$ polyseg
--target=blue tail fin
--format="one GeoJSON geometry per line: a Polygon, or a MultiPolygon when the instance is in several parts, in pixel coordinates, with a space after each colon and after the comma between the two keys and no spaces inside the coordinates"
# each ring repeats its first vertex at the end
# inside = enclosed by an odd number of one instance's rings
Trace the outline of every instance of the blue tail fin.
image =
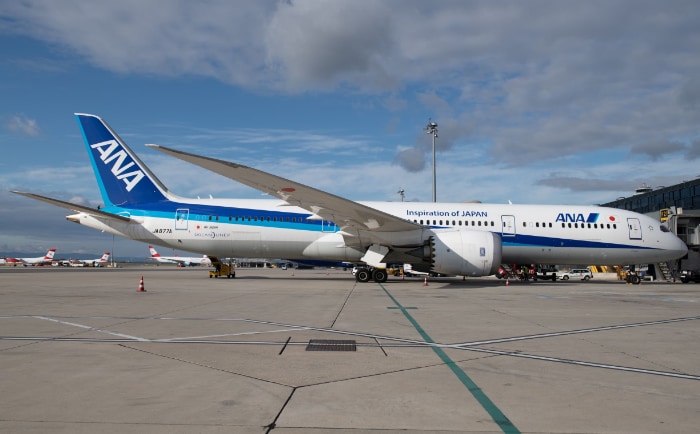
{"type": "Polygon", "coordinates": [[[76,113],[102,196],[106,206],[113,205],[121,206],[133,204],[142,204],[167,200],[166,194],[167,190],[161,182],[102,119],[94,115],[76,113]]]}

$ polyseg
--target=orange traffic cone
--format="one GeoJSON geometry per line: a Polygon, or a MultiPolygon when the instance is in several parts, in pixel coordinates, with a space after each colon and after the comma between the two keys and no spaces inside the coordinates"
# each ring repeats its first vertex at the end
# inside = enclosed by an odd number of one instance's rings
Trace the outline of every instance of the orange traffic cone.
{"type": "Polygon", "coordinates": [[[138,292],[146,292],[145,288],[144,287],[144,281],[143,276],[141,276],[138,289],[138,292]]]}
{"type": "Polygon", "coordinates": [[[424,285],[422,286],[430,286],[428,285],[427,274],[424,278],[424,285]]]}
{"type": "Polygon", "coordinates": [[[509,278],[506,278],[506,286],[509,286],[510,285],[509,278]]]}

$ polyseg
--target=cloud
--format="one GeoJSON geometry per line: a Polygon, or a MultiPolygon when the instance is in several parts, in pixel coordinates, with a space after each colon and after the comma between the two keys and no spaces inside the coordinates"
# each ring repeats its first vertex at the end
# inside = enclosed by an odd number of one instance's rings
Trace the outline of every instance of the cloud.
{"type": "Polygon", "coordinates": [[[37,121],[29,118],[24,115],[17,115],[10,117],[6,124],[6,128],[12,131],[18,132],[34,137],[39,135],[40,131],[37,121]]]}
{"type": "Polygon", "coordinates": [[[565,176],[554,176],[536,181],[537,185],[553,187],[560,189],[566,189],[573,192],[584,191],[596,191],[601,192],[625,190],[632,191],[642,183],[640,180],[625,180],[595,179],[579,177],[565,176]]]}
{"type": "Polygon", "coordinates": [[[675,153],[686,149],[686,146],[682,143],[674,141],[659,141],[653,142],[641,143],[633,146],[630,150],[630,154],[643,154],[649,156],[653,161],[657,161],[660,158],[671,153],[675,153]]]}
{"type": "Polygon", "coordinates": [[[3,6],[3,15],[13,17],[5,22],[7,28],[76,52],[96,67],[122,74],[155,74],[161,76],[176,76],[186,74],[217,78],[222,81],[242,85],[252,85],[262,77],[260,73],[264,64],[265,51],[262,41],[265,21],[274,10],[274,1],[258,1],[244,4],[230,4],[226,2],[208,2],[204,4],[178,0],[164,4],[157,1],[124,0],[120,2],[98,1],[88,3],[69,0],[60,5],[49,1],[31,0],[3,6]]]}
{"type": "Polygon", "coordinates": [[[275,72],[282,88],[292,91],[302,91],[312,88],[328,89],[345,82],[362,89],[373,88],[390,88],[401,81],[387,70],[386,55],[396,48],[390,17],[396,11],[386,2],[365,2],[361,3],[344,1],[336,2],[302,1],[292,3],[280,2],[277,9],[266,27],[265,36],[267,67],[275,72]]]}
{"type": "Polygon", "coordinates": [[[700,77],[697,76],[690,79],[679,88],[679,101],[682,106],[690,110],[696,111],[700,111],[700,77]]]}
{"type": "Polygon", "coordinates": [[[424,169],[426,165],[425,155],[425,151],[418,147],[412,147],[399,150],[394,158],[394,161],[409,172],[418,172],[424,169]]]}
{"type": "MultiPolygon", "coordinates": [[[[403,125],[415,124],[415,113],[423,112],[421,123],[432,117],[439,125],[437,153],[463,159],[470,169],[486,165],[503,168],[530,167],[545,161],[554,166],[570,157],[591,158],[606,150],[616,150],[632,158],[640,154],[660,163],[663,155],[685,153],[690,160],[700,157],[697,142],[700,105],[700,64],[696,43],[700,38],[700,11],[695,0],[673,0],[667,5],[650,0],[603,2],[560,2],[542,1],[470,2],[445,0],[437,5],[420,0],[389,0],[377,2],[303,0],[299,1],[211,2],[128,0],[118,2],[69,0],[58,2],[28,0],[2,4],[4,31],[26,35],[79,55],[92,66],[120,74],[206,77],[259,93],[360,95],[391,111],[392,121],[387,128],[397,130],[399,118],[403,125]]],[[[431,140],[418,130],[412,143],[403,142],[391,161],[411,174],[426,170],[431,140]]],[[[599,188],[602,177],[592,176],[591,189],[599,188]]],[[[324,150],[322,140],[307,138],[324,150]]]]}
{"type": "Polygon", "coordinates": [[[689,160],[695,160],[699,158],[700,158],[700,139],[693,141],[688,148],[688,150],[686,154],[686,158],[689,160]]]}

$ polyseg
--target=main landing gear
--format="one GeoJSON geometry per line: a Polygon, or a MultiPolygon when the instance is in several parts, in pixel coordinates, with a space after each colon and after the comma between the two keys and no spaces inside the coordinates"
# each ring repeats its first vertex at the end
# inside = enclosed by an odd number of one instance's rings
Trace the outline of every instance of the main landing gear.
{"type": "Polygon", "coordinates": [[[369,281],[371,279],[378,283],[382,283],[387,281],[388,275],[386,269],[372,268],[359,268],[355,274],[356,281],[364,283],[369,281]]]}

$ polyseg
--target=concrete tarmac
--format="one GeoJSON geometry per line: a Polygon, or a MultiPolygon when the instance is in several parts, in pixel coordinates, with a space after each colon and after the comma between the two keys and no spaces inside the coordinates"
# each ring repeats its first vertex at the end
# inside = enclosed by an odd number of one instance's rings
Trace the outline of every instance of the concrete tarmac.
{"type": "Polygon", "coordinates": [[[494,278],[446,279],[391,278],[385,284],[355,282],[349,271],[323,270],[238,269],[236,279],[209,279],[206,269],[145,266],[113,269],[0,268],[0,432],[14,433],[355,433],[666,433],[697,432],[700,421],[700,284],[650,283],[634,286],[597,276],[591,282],[506,283],[494,278]],[[143,276],[145,293],[137,291],[143,276]]]}

